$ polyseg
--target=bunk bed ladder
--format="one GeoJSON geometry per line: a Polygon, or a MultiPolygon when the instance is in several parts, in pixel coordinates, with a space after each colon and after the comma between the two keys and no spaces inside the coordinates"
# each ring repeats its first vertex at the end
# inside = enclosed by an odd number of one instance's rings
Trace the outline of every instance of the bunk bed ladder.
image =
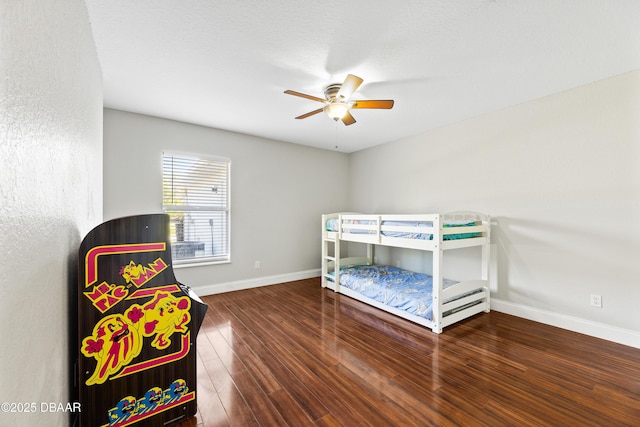
{"type": "Polygon", "coordinates": [[[329,269],[329,262],[335,262],[335,257],[329,255],[329,245],[331,241],[327,238],[323,236],[322,241],[322,247],[321,270],[321,283],[322,287],[326,287],[327,285],[329,269]]]}
{"type": "Polygon", "coordinates": [[[328,235],[324,229],[326,222],[325,218],[323,215],[322,220],[323,234],[322,232],[321,265],[321,285],[323,288],[327,287],[330,281],[334,283],[335,288],[334,289],[337,293],[339,290],[339,262],[340,258],[339,239],[337,236],[335,238],[328,235]],[[330,247],[333,243],[333,255],[331,254],[330,247]],[[333,275],[329,274],[333,271],[333,275]]]}

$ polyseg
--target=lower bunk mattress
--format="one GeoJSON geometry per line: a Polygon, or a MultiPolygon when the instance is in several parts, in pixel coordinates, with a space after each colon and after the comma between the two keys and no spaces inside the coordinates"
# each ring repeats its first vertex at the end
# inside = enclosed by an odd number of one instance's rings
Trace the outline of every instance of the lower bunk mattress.
{"type": "MultiPolygon", "coordinates": [[[[387,265],[361,265],[340,268],[340,284],[367,297],[384,304],[424,318],[432,321],[433,287],[433,278],[427,274],[418,273],[387,265]]],[[[443,278],[443,288],[450,287],[458,282],[443,278]]],[[[331,278],[335,275],[330,273],[331,278]]]]}

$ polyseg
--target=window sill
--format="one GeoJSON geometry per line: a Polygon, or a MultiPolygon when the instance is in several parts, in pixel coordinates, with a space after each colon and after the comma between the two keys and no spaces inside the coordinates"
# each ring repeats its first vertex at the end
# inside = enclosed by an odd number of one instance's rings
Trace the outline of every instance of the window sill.
{"type": "Polygon", "coordinates": [[[206,259],[197,260],[174,261],[172,267],[176,269],[195,267],[215,265],[223,264],[227,264],[231,263],[230,259],[219,260],[213,259],[208,259],[204,258],[206,259]]]}

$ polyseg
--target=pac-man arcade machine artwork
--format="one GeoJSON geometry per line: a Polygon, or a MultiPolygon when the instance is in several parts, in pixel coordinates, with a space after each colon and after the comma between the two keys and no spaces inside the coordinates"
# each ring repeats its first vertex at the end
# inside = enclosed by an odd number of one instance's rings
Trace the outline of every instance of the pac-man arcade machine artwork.
{"type": "Polygon", "coordinates": [[[189,287],[177,282],[172,267],[168,215],[155,214],[121,218],[106,222],[93,229],[81,243],[79,258],[77,388],[81,411],[79,415],[79,426],[164,426],[186,419],[196,414],[196,336],[204,318],[207,308],[189,287]]]}

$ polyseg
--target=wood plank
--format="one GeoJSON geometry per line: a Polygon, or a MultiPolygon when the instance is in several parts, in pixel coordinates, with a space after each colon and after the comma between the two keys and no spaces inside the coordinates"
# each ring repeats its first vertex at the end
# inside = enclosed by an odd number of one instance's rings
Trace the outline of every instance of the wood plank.
{"type": "MultiPolygon", "coordinates": [[[[212,383],[203,360],[198,360],[197,371],[198,381],[197,385],[198,415],[203,425],[210,426],[223,427],[231,425],[227,417],[226,413],[215,388],[212,383]]],[[[181,427],[186,427],[186,425],[181,424],[181,427]]]]}
{"type": "MultiPolygon", "coordinates": [[[[254,379],[249,371],[244,371],[233,375],[234,384],[239,396],[244,400],[234,405],[235,406],[246,407],[250,410],[258,425],[275,425],[273,426],[287,425],[283,412],[273,405],[271,400],[257,385],[254,379]]],[[[244,426],[246,421],[241,420],[238,425],[244,426]]],[[[249,422],[253,423],[250,418],[249,422]]]]}
{"type": "Polygon", "coordinates": [[[268,395],[273,406],[277,408],[282,417],[286,422],[287,425],[294,426],[313,426],[314,422],[310,417],[284,389],[280,389],[268,395]]]}

